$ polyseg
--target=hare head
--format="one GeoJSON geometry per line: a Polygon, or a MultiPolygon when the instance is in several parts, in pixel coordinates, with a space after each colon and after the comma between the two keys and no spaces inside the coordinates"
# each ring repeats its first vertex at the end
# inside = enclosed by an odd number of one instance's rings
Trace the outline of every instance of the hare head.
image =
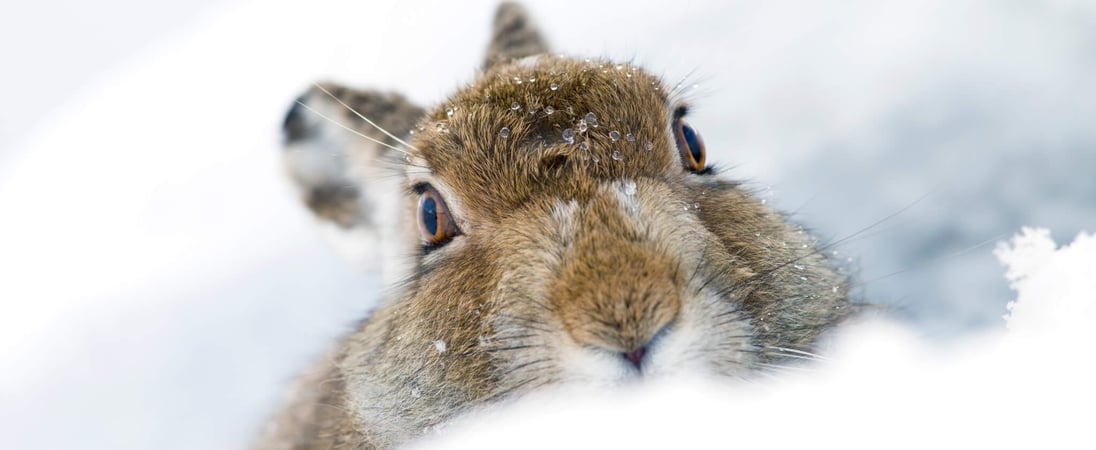
{"type": "Polygon", "coordinates": [[[319,376],[328,381],[298,403],[292,420],[282,419],[279,439],[309,446],[385,446],[401,442],[464,411],[550,386],[574,383],[604,385],[689,371],[719,377],[744,378],[794,351],[809,349],[822,333],[848,315],[847,282],[829,263],[812,237],[708,165],[707,148],[699,131],[688,123],[689,105],[659,79],[632,64],[552,56],[520,6],[501,5],[483,71],[469,84],[432,109],[420,109],[398,95],[321,84],[304,95],[286,118],[287,162],[309,209],[342,228],[371,228],[380,242],[398,241],[389,264],[399,273],[388,299],[339,344],[332,360],[319,376]],[[309,152],[329,158],[319,165],[309,152]]]}

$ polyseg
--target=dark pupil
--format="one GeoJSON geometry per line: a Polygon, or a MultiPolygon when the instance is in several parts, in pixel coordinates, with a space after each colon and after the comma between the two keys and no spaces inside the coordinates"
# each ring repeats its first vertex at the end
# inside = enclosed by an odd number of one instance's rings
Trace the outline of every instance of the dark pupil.
{"type": "Polygon", "coordinates": [[[684,137],[694,161],[700,161],[701,157],[702,157],[700,148],[695,131],[689,125],[682,125],[682,130],[684,137]]]}
{"type": "Polygon", "coordinates": [[[436,202],[433,198],[427,197],[423,202],[422,208],[423,222],[426,229],[431,235],[435,235],[438,227],[437,218],[436,202]]]}

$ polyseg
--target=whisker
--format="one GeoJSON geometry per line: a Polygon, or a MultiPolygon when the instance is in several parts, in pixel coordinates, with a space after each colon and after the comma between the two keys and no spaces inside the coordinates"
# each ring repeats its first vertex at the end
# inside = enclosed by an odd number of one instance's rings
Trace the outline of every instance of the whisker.
{"type": "MultiPolygon", "coordinates": [[[[501,391],[497,391],[491,395],[484,398],[483,403],[490,403],[502,398],[534,381],[538,381],[536,376],[530,377],[507,387],[501,391]]],[[[554,380],[548,379],[550,380],[544,380],[534,385],[527,390],[531,391],[550,383],[554,380]]]]}
{"type": "Polygon", "coordinates": [[[504,342],[508,340],[517,340],[531,338],[537,335],[530,333],[528,334],[504,335],[492,337],[492,341],[499,342],[504,342]]]}
{"type": "Polygon", "coordinates": [[[865,233],[853,239],[849,239],[845,243],[859,242],[860,241],[869,239],[884,234],[893,232],[902,228],[907,227],[917,222],[917,219],[904,219],[903,221],[894,223],[894,224],[884,228],[879,229],[869,233],[865,233]]]}
{"type": "Polygon", "coordinates": [[[671,89],[667,96],[668,98],[673,99],[678,99],[678,95],[682,92],[681,89],[686,86],[686,82],[700,67],[694,67],[682,77],[680,79],[671,89]]]}
{"type": "Polygon", "coordinates": [[[996,242],[1008,236],[1008,233],[1003,233],[974,245],[949,254],[934,258],[912,265],[900,270],[865,281],[859,284],[862,286],[914,270],[933,264],[963,255],[992,243],[996,242]]]}
{"type": "Polygon", "coordinates": [[[358,136],[388,148],[410,156],[410,153],[404,150],[381,141],[366,135],[351,128],[339,122],[332,119],[310,107],[298,99],[296,103],[313,113],[337,126],[358,136]]]}
{"type": "Polygon", "coordinates": [[[793,359],[809,361],[814,362],[825,361],[822,359],[818,359],[818,358],[800,355],[783,353],[775,353],[764,351],[746,351],[744,352],[755,354],[764,357],[772,357],[782,359],[793,359]]]}
{"type": "Polygon", "coordinates": [[[812,368],[804,367],[789,366],[776,364],[766,363],[761,363],[759,362],[754,364],[754,365],[765,368],[778,371],[795,372],[817,372],[817,370],[812,368]]]}
{"type": "Polygon", "coordinates": [[[820,359],[813,357],[799,355],[779,353],[781,354],[765,353],[765,355],[772,356],[778,356],[784,358],[789,358],[810,361],[815,362],[820,361],[820,359]]]}
{"type": "Polygon", "coordinates": [[[526,317],[522,317],[506,314],[499,314],[496,319],[508,319],[523,322],[525,323],[524,327],[527,328],[548,333],[552,332],[552,330],[548,329],[545,323],[526,317]]]}
{"type": "Polygon", "coordinates": [[[314,85],[334,100],[351,112],[389,137],[403,145],[419,152],[420,150],[392,134],[369,119],[345,103],[318,83],[314,83],[314,85]]]}
{"type": "MultiPolygon", "coordinates": [[[[690,286],[707,262],[707,254],[710,247],[710,243],[706,243],[700,257],[700,261],[694,269],[692,274],[686,282],[686,286],[690,286]]],[[[711,281],[711,277],[706,277],[707,279],[694,293],[694,295],[699,294],[711,281]]],[[[681,262],[679,259],[678,265],[680,266],[681,262]]],[[[680,268],[674,271],[677,272],[680,268]]]]}
{"type": "Polygon", "coordinates": [[[542,347],[539,345],[515,345],[517,346],[512,346],[495,348],[491,348],[483,351],[486,353],[493,353],[509,351],[521,350],[529,348],[533,348],[542,347]]]}
{"type": "Polygon", "coordinates": [[[502,375],[508,375],[520,370],[528,367],[551,362],[551,360],[547,358],[543,358],[537,360],[526,362],[510,368],[502,372],[502,375]]]}
{"type": "Polygon", "coordinates": [[[931,191],[924,194],[909,204],[894,212],[845,237],[818,247],[813,250],[798,256],[758,274],[756,278],[758,282],[771,275],[806,258],[821,254],[840,245],[844,244],[882,224],[887,222],[902,214],[915,206],[930,196],[933,192],[931,191]]]}
{"type": "Polygon", "coordinates": [[[827,360],[828,358],[817,354],[805,351],[788,348],[784,347],[774,346],[764,346],[767,348],[776,350],[781,352],[785,352],[797,354],[821,360],[827,360]]]}
{"type": "Polygon", "coordinates": [[[853,233],[845,237],[822,247],[820,250],[826,250],[846,242],[853,238],[862,234],[882,224],[887,222],[900,215],[917,205],[934,193],[930,190],[912,202],[892,213],[853,233]]]}

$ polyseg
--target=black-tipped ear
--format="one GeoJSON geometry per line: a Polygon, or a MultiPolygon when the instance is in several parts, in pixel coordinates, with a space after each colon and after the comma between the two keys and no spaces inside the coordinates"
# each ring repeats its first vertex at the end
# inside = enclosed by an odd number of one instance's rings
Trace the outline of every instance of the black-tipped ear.
{"type": "Polygon", "coordinates": [[[483,65],[484,70],[496,64],[548,52],[548,46],[535,25],[530,18],[525,8],[517,3],[505,2],[500,4],[496,12],[491,39],[483,65]]]}

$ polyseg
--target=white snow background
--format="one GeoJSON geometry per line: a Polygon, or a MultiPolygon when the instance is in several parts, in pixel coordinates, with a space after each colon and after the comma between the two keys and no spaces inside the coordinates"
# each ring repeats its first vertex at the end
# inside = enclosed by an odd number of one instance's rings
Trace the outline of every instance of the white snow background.
{"type": "MultiPolygon", "coordinates": [[[[860,297],[897,307],[903,324],[864,324],[836,342],[828,364],[792,379],[726,389],[698,381],[591,398],[569,396],[564,409],[517,404],[524,413],[489,420],[488,428],[537,432],[544,446],[630,442],[634,444],[810,442],[814,439],[863,444],[1056,444],[1092,447],[1083,427],[1091,424],[1096,244],[1080,231],[1096,229],[1096,3],[1083,1],[1007,2],[933,0],[916,2],[675,2],[660,4],[564,1],[528,4],[557,51],[633,60],[673,82],[692,71],[696,109],[690,118],[730,177],[750,179],[765,198],[833,241],[898,213],[838,248],[859,269],[860,297]],[[1006,279],[992,249],[1025,225],[1047,226],[1051,233],[1030,232],[996,252],[1008,268],[1006,279]],[[1020,296],[1004,331],[1006,303],[1020,296]],[[1053,240],[1074,245],[1055,252],[1053,240]]],[[[323,239],[278,172],[277,145],[281,116],[296,94],[317,77],[398,90],[423,104],[435,103],[471,77],[482,56],[494,2],[208,1],[152,8],[114,0],[97,9],[57,0],[39,5],[4,5],[3,15],[0,157],[0,449],[241,448],[273,407],[285,381],[370,308],[381,289],[375,278],[348,265],[323,239]]],[[[482,427],[451,442],[508,442],[525,435],[487,433],[482,427]]]]}

